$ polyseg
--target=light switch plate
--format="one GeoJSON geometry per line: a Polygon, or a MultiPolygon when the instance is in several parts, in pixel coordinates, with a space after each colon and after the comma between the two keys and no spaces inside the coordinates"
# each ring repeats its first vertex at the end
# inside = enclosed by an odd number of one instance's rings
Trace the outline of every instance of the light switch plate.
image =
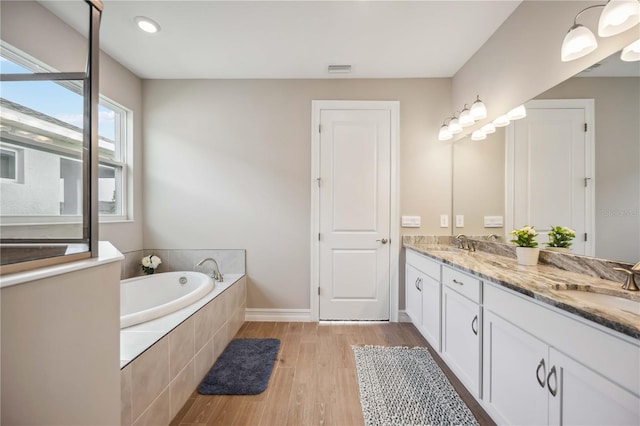
{"type": "Polygon", "coordinates": [[[419,228],[421,225],[421,217],[419,216],[407,216],[403,215],[401,219],[401,226],[405,228],[419,228]]]}
{"type": "Polygon", "coordinates": [[[464,226],[464,215],[456,215],[456,228],[463,228],[464,226]]]}
{"type": "Polygon", "coordinates": [[[503,216],[484,216],[484,227],[487,228],[500,228],[504,226],[503,223],[503,216]]]}
{"type": "Polygon", "coordinates": [[[448,215],[444,214],[442,215],[440,215],[440,227],[443,228],[448,228],[449,226],[448,219],[448,215]]]}

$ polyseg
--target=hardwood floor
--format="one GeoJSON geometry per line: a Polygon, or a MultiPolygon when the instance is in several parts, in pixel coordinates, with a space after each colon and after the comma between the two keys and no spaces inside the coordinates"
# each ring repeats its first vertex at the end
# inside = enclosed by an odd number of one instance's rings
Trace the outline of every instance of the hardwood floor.
{"type": "Polygon", "coordinates": [[[222,425],[226,426],[243,425],[278,426],[285,425],[330,425],[347,426],[363,424],[355,363],[351,345],[414,346],[426,346],[481,425],[494,425],[490,418],[433,351],[411,323],[398,323],[343,325],[292,322],[246,322],[238,332],[236,338],[262,337],[278,338],[282,341],[280,351],[266,391],[259,395],[251,396],[204,396],[194,392],[170,425],[222,425]]]}

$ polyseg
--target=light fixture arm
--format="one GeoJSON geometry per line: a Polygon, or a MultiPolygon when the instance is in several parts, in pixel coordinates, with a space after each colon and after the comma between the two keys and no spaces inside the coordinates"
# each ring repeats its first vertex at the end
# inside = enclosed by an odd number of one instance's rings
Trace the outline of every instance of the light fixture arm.
{"type": "Polygon", "coordinates": [[[582,10],[575,16],[574,20],[574,24],[572,28],[578,25],[577,22],[578,17],[582,14],[588,10],[595,8],[600,8],[600,7],[604,8],[606,5],[607,4],[603,4],[601,5],[595,5],[587,7],[582,10]]]}

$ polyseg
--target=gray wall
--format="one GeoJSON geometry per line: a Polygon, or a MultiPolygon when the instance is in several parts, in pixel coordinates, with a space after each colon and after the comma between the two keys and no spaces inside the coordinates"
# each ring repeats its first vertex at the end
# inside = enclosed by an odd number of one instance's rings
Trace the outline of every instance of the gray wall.
{"type": "Polygon", "coordinates": [[[450,79],[433,79],[340,80],[144,80],[143,99],[145,147],[143,164],[144,196],[144,243],[146,247],[159,247],[167,249],[246,248],[248,284],[248,308],[309,309],[310,285],[311,101],[332,99],[357,100],[400,100],[400,214],[422,215],[422,229],[408,229],[407,234],[450,234],[450,229],[439,228],[439,214],[449,213],[451,202],[451,145],[436,141],[441,118],[449,112],[450,79]]]}

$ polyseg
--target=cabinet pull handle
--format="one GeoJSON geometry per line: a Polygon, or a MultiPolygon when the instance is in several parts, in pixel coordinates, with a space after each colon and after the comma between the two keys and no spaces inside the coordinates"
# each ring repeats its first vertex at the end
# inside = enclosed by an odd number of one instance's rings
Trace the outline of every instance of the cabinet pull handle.
{"type": "Polygon", "coordinates": [[[548,376],[547,377],[547,386],[549,391],[552,395],[554,397],[556,396],[558,388],[558,384],[556,370],[555,366],[553,366],[550,371],[548,376]],[[550,382],[551,384],[551,376],[553,376],[555,384],[553,390],[552,388],[550,382]]]}
{"type": "Polygon", "coordinates": [[[420,290],[420,289],[418,284],[420,279],[421,278],[417,277],[414,284],[416,288],[416,289],[420,290]]]}
{"type": "Polygon", "coordinates": [[[421,291],[422,291],[422,285],[423,279],[420,277],[418,280],[418,290],[421,291]]]}
{"type": "Polygon", "coordinates": [[[536,377],[539,384],[543,389],[545,387],[546,369],[544,358],[542,359],[541,359],[536,370],[536,377]],[[541,367],[543,369],[542,380],[540,378],[540,371],[541,367]]]}
{"type": "Polygon", "coordinates": [[[453,282],[456,284],[460,285],[464,285],[464,283],[455,279],[453,279],[453,282]]]}
{"type": "Polygon", "coordinates": [[[477,324],[478,322],[478,316],[476,315],[472,321],[471,326],[471,328],[473,332],[477,337],[478,334],[477,324]],[[475,327],[474,325],[475,323],[475,327]]]}

